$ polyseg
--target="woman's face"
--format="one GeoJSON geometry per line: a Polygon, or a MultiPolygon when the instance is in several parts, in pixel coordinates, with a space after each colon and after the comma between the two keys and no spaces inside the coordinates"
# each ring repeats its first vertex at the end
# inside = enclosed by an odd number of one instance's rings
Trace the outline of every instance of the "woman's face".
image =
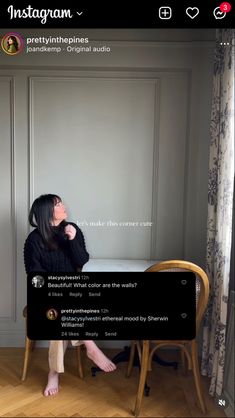
{"type": "Polygon", "coordinates": [[[66,209],[64,205],[61,201],[57,199],[54,205],[53,220],[54,225],[58,225],[61,222],[67,218],[67,214],[66,209]]]}
{"type": "Polygon", "coordinates": [[[13,44],[13,40],[10,36],[8,39],[9,44],[13,44]]]}

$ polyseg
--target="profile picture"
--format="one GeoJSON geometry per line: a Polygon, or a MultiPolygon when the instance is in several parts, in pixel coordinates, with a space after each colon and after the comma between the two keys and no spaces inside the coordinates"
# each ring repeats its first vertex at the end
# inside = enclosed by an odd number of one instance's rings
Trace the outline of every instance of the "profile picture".
{"type": "Polygon", "coordinates": [[[46,314],[47,318],[50,320],[55,320],[57,318],[58,314],[58,312],[53,308],[52,308],[48,310],[46,314]]]}
{"type": "Polygon", "coordinates": [[[43,287],[44,283],[44,278],[42,276],[38,275],[36,277],[35,275],[32,279],[32,284],[35,288],[39,288],[43,287]]]}
{"type": "Polygon", "coordinates": [[[23,48],[23,40],[21,36],[19,34],[15,33],[6,33],[8,34],[4,35],[1,41],[1,46],[4,52],[9,55],[15,55],[21,52],[23,48]]]}

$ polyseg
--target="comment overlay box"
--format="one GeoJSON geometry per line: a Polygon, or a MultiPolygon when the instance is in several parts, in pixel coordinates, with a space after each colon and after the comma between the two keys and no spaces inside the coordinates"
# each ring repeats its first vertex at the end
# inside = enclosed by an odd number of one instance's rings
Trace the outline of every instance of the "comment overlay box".
{"type": "Polygon", "coordinates": [[[195,337],[196,323],[196,289],[194,272],[88,272],[75,274],[34,272],[27,276],[27,337],[33,340],[87,340],[91,339],[96,340],[157,339],[181,339],[190,340],[195,337]]]}

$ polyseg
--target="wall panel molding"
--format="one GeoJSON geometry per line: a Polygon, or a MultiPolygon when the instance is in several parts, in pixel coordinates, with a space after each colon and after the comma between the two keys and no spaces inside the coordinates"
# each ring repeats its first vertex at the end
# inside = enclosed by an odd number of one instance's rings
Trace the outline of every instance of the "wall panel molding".
{"type": "MultiPolygon", "coordinates": [[[[0,322],[16,322],[16,280],[17,276],[16,265],[16,195],[15,178],[16,174],[15,157],[15,81],[14,77],[10,77],[0,76],[0,83],[5,83],[8,87],[8,97],[2,97],[2,98],[6,104],[9,99],[9,116],[8,137],[10,142],[9,155],[10,160],[9,179],[9,189],[8,191],[10,199],[9,213],[10,227],[10,252],[8,260],[8,273],[6,273],[5,267],[1,269],[1,274],[4,274],[5,280],[9,280],[11,285],[10,294],[9,294],[11,302],[10,315],[0,314],[0,322]]],[[[1,297],[6,298],[7,294],[2,293],[1,297]]],[[[1,141],[7,140],[6,138],[2,138],[1,141]]],[[[0,91],[4,91],[2,87],[0,91]]]]}
{"type": "MultiPolygon", "coordinates": [[[[52,77],[48,76],[42,77],[39,76],[35,77],[30,77],[29,86],[30,91],[29,94],[30,102],[29,106],[30,112],[29,132],[30,132],[29,144],[30,152],[29,151],[30,161],[29,165],[30,169],[30,182],[29,187],[30,205],[35,197],[35,128],[35,104],[35,88],[37,85],[37,94],[40,94],[40,85],[37,84],[41,82],[43,87],[44,81],[51,84],[55,82],[58,83],[58,89],[61,82],[63,85],[63,89],[66,83],[74,82],[76,86],[76,81],[86,83],[91,81],[96,84],[93,85],[98,87],[101,81],[105,83],[107,81],[112,90],[112,85],[117,86],[120,81],[120,87],[125,89],[125,82],[128,88],[133,85],[133,89],[137,88],[141,88],[145,89],[145,86],[151,96],[155,97],[156,93],[156,84],[157,80],[152,78],[148,78],[148,73],[142,74],[140,78],[136,78],[136,74],[126,74],[123,78],[123,74],[119,78],[118,74],[114,77],[112,73],[109,77],[107,73],[102,75],[102,77],[96,77],[94,72],[91,77],[82,78],[78,77],[52,77]],[[153,89],[151,94],[149,91],[153,89]]],[[[150,142],[154,140],[154,127],[151,125],[151,137],[150,142]]],[[[151,221],[151,205],[148,207],[149,211],[149,216],[147,220],[151,221]]],[[[153,149],[150,154],[150,160],[148,165],[151,167],[152,163],[152,157],[153,149]]],[[[154,118],[156,117],[155,110],[156,110],[154,106],[149,110],[154,114],[154,118]]],[[[142,141],[142,147],[144,147],[144,135],[142,141]]],[[[150,250],[146,258],[150,258],[150,250]]],[[[151,242],[149,241],[148,247],[150,248],[151,242]]],[[[149,187],[151,188],[151,184],[148,182],[149,187]]],[[[151,199],[150,194],[147,199],[151,199]]],[[[38,196],[38,192],[36,189],[36,193],[38,196]]],[[[156,100],[154,97],[154,104],[156,100]]],[[[145,258],[146,254],[142,257],[145,258]]],[[[131,95],[127,97],[131,98],[131,95]]],[[[37,117],[38,115],[38,109],[37,111],[37,117]]],[[[45,153],[45,146],[44,151],[45,153]]]]}
{"type": "Polygon", "coordinates": [[[155,105],[154,103],[155,108],[154,115],[155,113],[154,126],[154,138],[153,161],[153,167],[152,190],[152,206],[151,221],[153,225],[151,232],[151,246],[150,259],[155,259],[155,255],[157,254],[157,248],[156,244],[157,236],[157,220],[158,198],[158,184],[159,162],[159,139],[160,131],[159,133],[160,121],[160,114],[161,92],[161,79],[157,79],[155,87],[155,105]]]}
{"type": "MultiPolygon", "coordinates": [[[[159,223],[158,215],[159,207],[162,203],[159,199],[159,190],[163,191],[163,179],[159,185],[159,158],[162,158],[159,154],[159,145],[160,129],[163,123],[161,119],[162,109],[162,100],[165,100],[165,110],[172,97],[169,90],[166,98],[166,87],[168,83],[168,78],[171,83],[177,83],[178,77],[184,88],[182,94],[187,102],[187,113],[185,123],[185,127],[178,128],[183,130],[184,144],[180,155],[178,155],[178,163],[184,167],[185,176],[177,181],[178,187],[181,183],[182,193],[182,204],[177,196],[180,213],[176,214],[176,223],[181,225],[175,233],[177,234],[176,239],[181,239],[181,244],[175,243],[175,249],[177,249],[177,255],[180,259],[185,257],[184,247],[185,243],[186,228],[184,220],[185,219],[187,198],[187,171],[188,165],[189,131],[190,108],[189,104],[190,100],[190,72],[187,70],[174,72],[172,68],[165,72],[159,71],[123,72],[107,72],[103,73],[99,70],[97,78],[97,71],[89,72],[89,76],[83,77],[71,75],[67,76],[38,75],[29,77],[29,107],[30,111],[29,124],[29,147],[30,151],[29,166],[30,172],[29,195],[30,197],[29,208],[35,196],[34,184],[35,182],[34,164],[35,154],[34,122],[35,116],[34,110],[35,92],[35,83],[42,82],[48,82],[53,83],[66,82],[82,81],[86,82],[90,80],[99,82],[100,81],[132,81],[139,80],[140,83],[150,81],[154,83],[155,95],[153,110],[154,115],[153,128],[153,154],[151,164],[153,164],[152,181],[152,196],[151,219],[152,225],[149,248],[150,246],[149,259],[157,259],[168,258],[166,249],[162,254],[157,248],[159,223]]],[[[177,108],[181,98],[181,93],[179,90],[175,95],[174,99],[177,102],[172,105],[176,107],[175,113],[179,112],[177,108]]],[[[174,146],[174,137],[168,139],[174,146]]],[[[181,115],[181,125],[184,124],[183,120],[184,116],[181,115]]],[[[171,209],[167,206],[166,211],[171,209]]]]}

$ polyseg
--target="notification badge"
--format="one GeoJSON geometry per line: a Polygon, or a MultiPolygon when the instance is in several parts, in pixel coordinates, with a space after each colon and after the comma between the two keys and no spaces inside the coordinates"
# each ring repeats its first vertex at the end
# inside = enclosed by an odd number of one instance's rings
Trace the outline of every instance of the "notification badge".
{"type": "Polygon", "coordinates": [[[22,37],[17,33],[11,32],[10,32],[6,34],[2,37],[1,44],[2,49],[6,54],[11,55],[16,55],[20,53],[22,51],[24,44],[22,37]]]}
{"type": "Polygon", "coordinates": [[[231,9],[231,4],[227,2],[222,2],[224,3],[221,3],[219,7],[220,7],[220,10],[225,13],[228,13],[231,9]]]}

